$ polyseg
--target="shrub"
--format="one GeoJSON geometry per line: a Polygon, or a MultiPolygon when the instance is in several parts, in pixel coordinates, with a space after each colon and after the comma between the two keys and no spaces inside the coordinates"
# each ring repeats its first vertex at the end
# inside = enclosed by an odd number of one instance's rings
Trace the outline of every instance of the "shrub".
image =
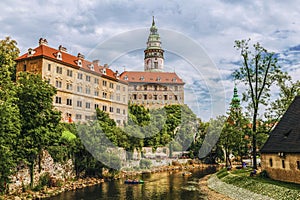
{"type": "Polygon", "coordinates": [[[269,177],[267,171],[265,170],[263,170],[260,174],[259,176],[263,178],[268,178],[269,177]]]}

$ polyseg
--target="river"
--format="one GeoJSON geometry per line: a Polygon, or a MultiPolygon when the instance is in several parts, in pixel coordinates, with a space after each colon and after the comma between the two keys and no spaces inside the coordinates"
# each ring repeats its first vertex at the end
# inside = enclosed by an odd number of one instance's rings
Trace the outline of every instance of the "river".
{"type": "Polygon", "coordinates": [[[214,168],[210,168],[206,169],[194,169],[189,171],[193,174],[189,176],[183,176],[181,171],[163,172],[151,174],[145,174],[138,177],[131,177],[134,178],[141,178],[144,180],[144,184],[132,185],[128,184],[124,184],[124,180],[117,180],[109,182],[105,182],[98,185],[85,188],[74,191],[65,192],[49,199],[54,200],[124,200],[182,200],[197,200],[205,198],[201,192],[200,186],[198,183],[199,179],[204,176],[215,171],[214,168]]]}

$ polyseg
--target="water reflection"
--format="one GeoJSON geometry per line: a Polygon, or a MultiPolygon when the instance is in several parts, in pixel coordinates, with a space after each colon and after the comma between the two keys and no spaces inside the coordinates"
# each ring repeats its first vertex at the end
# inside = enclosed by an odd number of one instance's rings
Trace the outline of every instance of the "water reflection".
{"type": "Polygon", "coordinates": [[[169,172],[165,172],[153,174],[149,174],[139,177],[146,182],[143,184],[134,185],[128,184],[124,184],[124,180],[115,181],[102,183],[98,185],[82,189],[75,191],[66,192],[54,197],[48,198],[54,200],[95,200],[99,199],[104,200],[136,200],[134,199],[143,200],[165,200],[169,199],[174,200],[186,199],[190,200],[203,199],[203,195],[201,193],[201,189],[198,183],[199,179],[205,175],[214,171],[214,169],[196,169],[191,171],[193,175],[189,176],[183,176],[181,171],[173,172],[170,174],[169,172]]]}

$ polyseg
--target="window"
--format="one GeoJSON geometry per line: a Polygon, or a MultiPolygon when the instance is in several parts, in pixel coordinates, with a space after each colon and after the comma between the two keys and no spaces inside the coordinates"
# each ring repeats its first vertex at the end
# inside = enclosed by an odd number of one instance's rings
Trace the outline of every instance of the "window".
{"type": "Polygon", "coordinates": [[[82,107],[82,101],[77,101],[77,107],[82,107]]]}
{"type": "Polygon", "coordinates": [[[107,81],[103,80],[102,84],[105,88],[107,85],[107,81]]]}
{"type": "Polygon", "coordinates": [[[164,100],[167,100],[168,98],[167,99],[168,95],[164,95],[164,100]]]}
{"type": "Polygon", "coordinates": [[[178,86],[175,86],[175,91],[178,91],[178,86]]]}
{"type": "Polygon", "coordinates": [[[107,106],[103,105],[102,108],[103,111],[107,111],[107,106]]]}
{"type": "Polygon", "coordinates": [[[90,109],[90,103],[88,102],[86,102],[86,108],[89,109],[90,109]]]}
{"type": "Polygon", "coordinates": [[[270,168],[271,167],[273,166],[272,158],[270,158],[269,161],[270,168]]]}
{"type": "Polygon", "coordinates": [[[90,94],[91,90],[89,87],[86,87],[86,94],[90,94]]]}
{"type": "Polygon", "coordinates": [[[72,90],[72,84],[71,83],[67,83],[67,85],[66,89],[68,90],[72,90]]]}
{"type": "Polygon", "coordinates": [[[109,110],[111,112],[115,111],[114,110],[113,107],[110,107],[109,110]]]}
{"type": "Polygon", "coordinates": [[[82,115],[80,114],[76,114],[76,119],[78,120],[82,119],[82,115]]]}
{"type": "Polygon", "coordinates": [[[94,108],[96,109],[99,108],[99,104],[94,104],[94,108]]]}
{"type": "Polygon", "coordinates": [[[62,74],[62,67],[57,66],[56,69],[56,73],[61,74],[62,74]]]}
{"type": "Polygon", "coordinates": [[[78,73],[77,77],[78,79],[82,79],[83,75],[82,73],[78,73]]]}
{"type": "Polygon", "coordinates": [[[103,98],[107,98],[107,93],[105,92],[103,92],[103,98]]]}
{"type": "Polygon", "coordinates": [[[133,94],[133,99],[136,100],[137,98],[137,94],[133,94]]]}
{"type": "Polygon", "coordinates": [[[154,100],[157,100],[157,95],[154,95],[154,100]]]}
{"type": "Polygon", "coordinates": [[[95,84],[99,84],[99,79],[97,78],[95,78],[94,81],[95,84]]]}
{"type": "Polygon", "coordinates": [[[147,100],[147,94],[144,94],[144,100],[147,100]]]}
{"type": "Polygon", "coordinates": [[[154,68],[157,69],[158,67],[158,62],[154,62],[154,68]]]}
{"type": "Polygon", "coordinates": [[[56,96],[55,103],[60,104],[61,104],[61,97],[56,96]]]}
{"type": "Polygon", "coordinates": [[[177,95],[174,95],[174,96],[175,101],[179,100],[178,99],[177,95]]]}
{"type": "Polygon", "coordinates": [[[141,75],[140,80],[144,80],[144,76],[142,76],[141,75]]]}
{"type": "Polygon", "coordinates": [[[116,111],[116,113],[120,114],[120,108],[117,108],[116,111]]]}
{"type": "Polygon", "coordinates": [[[147,91],[147,85],[145,85],[144,88],[145,91],[147,91]]]}
{"type": "Polygon", "coordinates": [[[157,92],[158,86],[155,85],[154,88],[155,92],[156,90],[157,92]]]}
{"type": "Polygon", "coordinates": [[[120,94],[116,94],[116,100],[119,101],[120,101],[120,94]]]}
{"type": "Polygon", "coordinates": [[[285,160],[282,160],[282,168],[285,168],[285,160]]]}
{"type": "Polygon", "coordinates": [[[86,81],[90,82],[91,77],[87,75],[86,77],[86,81]]]}
{"type": "Polygon", "coordinates": [[[82,86],[77,86],[77,92],[82,92],[82,86]]]}
{"type": "Polygon", "coordinates": [[[117,124],[120,125],[121,124],[121,120],[117,120],[117,124]]]}
{"type": "Polygon", "coordinates": [[[110,82],[109,87],[113,89],[114,88],[114,84],[112,82],[111,84],[110,82]]]}
{"type": "Polygon", "coordinates": [[[137,85],[134,85],[134,90],[137,90],[137,85]]]}
{"type": "Polygon", "coordinates": [[[67,76],[72,77],[72,70],[69,70],[68,68],[67,72],[67,76]]]}
{"type": "Polygon", "coordinates": [[[96,89],[94,91],[94,96],[99,96],[99,91],[100,90],[96,89]]]}
{"type": "Polygon", "coordinates": [[[126,88],[124,86],[123,88],[123,92],[125,92],[126,88]]]}
{"type": "Polygon", "coordinates": [[[56,81],[56,86],[57,88],[61,88],[62,86],[62,82],[60,81],[56,81]]]}
{"type": "Polygon", "coordinates": [[[168,91],[166,90],[168,89],[166,85],[164,88],[165,91],[168,91]]]}
{"type": "Polygon", "coordinates": [[[125,109],[123,109],[123,115],[125,115],[126,111],[125,113],[125,109]]]}
{"type": "Polygon", "coordinates": [[[48,64],[48,71],[51,71],[51,64],[48,64]]]}
{"type": "Polygon", "coordinates": [[[120,89],[120,85],[117,85],[116,88],[117,91],[121,90],[120,89]]]}
{"type": "Polygon", "coordinates": [[[123,102],[124,104],[126,99],[124,95],[123,97],[123,102]]]}
{"type": "Polygon", "coordinates": [[[72,99],[67,99],[67,103],[66,104],[70,106],[72,105],[72,99]]]}
{"type": "Polygon", "coordinates": [[[114,94],[110,94],[110,100],[114,100],[114,94]]]}
{"type": "Polygon", "coordinates": [[[26,70],[27,67],[25,63],[23,66],[23,71],[27,71],[26,70]]]}
{"type": "Polygon", "coordinates": [[[297,169],[300,170],[300,161],[297,161],[297,169]]]}

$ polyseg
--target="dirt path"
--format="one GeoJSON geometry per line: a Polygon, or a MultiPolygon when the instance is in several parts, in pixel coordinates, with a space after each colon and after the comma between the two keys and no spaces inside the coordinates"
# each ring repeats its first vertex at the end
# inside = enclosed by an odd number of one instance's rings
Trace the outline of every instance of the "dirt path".
{"type": "Polygon", "coordinates": [[[225,195],[219,193],[215,191],[210,189],[208,186],[207,180],[209,179],[210,175],[206,175],[206,176],[202,178],[199,181],[200,186],[201,184],[201,192],[205,195],[207,200],[232,200],[232,199],[225,195]]]}

